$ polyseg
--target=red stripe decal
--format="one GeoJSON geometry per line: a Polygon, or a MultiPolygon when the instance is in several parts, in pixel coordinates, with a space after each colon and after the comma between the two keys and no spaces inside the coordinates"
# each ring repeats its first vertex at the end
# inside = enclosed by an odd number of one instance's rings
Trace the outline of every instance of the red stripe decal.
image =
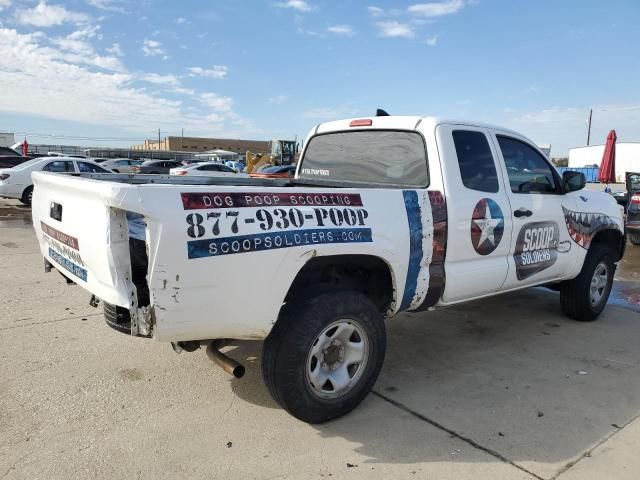
{"type": "Polygon", "coordinates": [[[258,208],[285,206],[355,206],[359,207],[363,205],[359,194],[345,194],[333,192],[329,193],[308,193],[304,194],[261,192],[225,192],[221,193],[201,192],[196,193],[180,193],[184,210],[230,208],[260,207],[258,208]]]}
{"type": "Polygon", "coordinates": [[[51,237],[72,248],[79,251],[79,245],[78,240],[74,237],[66,234],[48,225],[41,221],[41,227],[43,232],[51,237]]]}

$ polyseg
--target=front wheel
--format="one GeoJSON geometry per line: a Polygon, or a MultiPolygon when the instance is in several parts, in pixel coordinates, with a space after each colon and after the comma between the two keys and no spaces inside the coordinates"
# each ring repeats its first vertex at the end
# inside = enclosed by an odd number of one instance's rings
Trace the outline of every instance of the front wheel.
{"type": "Polygon", "coordinates": [[[565,315],[578,321],[593,321],[598,317],[606,305],[612,286],[615,269],[612,252],[606,245],[595,244],[589,249],[580,274],[574,279],[562,283],[560,291],[561,308],[565,315]]]}
{"type": "Polygon", "coordinates": [[[633,245],[640,245],[640,233],[628,233],[628,237],[630,241],[633,245]]]}
{"type": "Polygon", "coordinates": [[[308,423],[320,423],[344,415],[356,407],[367,395],[376,381],[384,359],[386,344],[386,333],[382,315],[367,297],[357,292],[329,292],[310,298],[292,302],[284,307],[277,323],[264,343],[262,362],[263,378],[274,400],[295,417],[308,423]]]}

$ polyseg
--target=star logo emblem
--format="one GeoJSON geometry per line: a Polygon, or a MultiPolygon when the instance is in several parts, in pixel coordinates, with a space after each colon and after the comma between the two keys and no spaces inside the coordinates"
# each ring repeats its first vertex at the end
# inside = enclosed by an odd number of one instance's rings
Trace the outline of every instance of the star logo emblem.
{"type": "Polygon", "coordinates": [[[504,229],[504,218],[501,210],[498,204],[490,198],[484,198],[477,203],[472,214],[471,227],[471,238],[474,249],[481,255],[487,255],[493,252],[497,248],[501,241],[504,229]]]}

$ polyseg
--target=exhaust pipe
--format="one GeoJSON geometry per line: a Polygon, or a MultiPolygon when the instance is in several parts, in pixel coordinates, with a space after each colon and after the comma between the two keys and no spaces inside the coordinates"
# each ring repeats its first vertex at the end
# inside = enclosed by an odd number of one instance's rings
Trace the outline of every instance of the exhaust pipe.
{"type": "Polygon", "coordinates": [[[226,372],[232,375],[236,378],[240,378],[244,376],[245,372],[245,367],[218,350],[228,344],[228,340],[221,339],[223,340],[214,340],[207,345],[206,352],[207,356],[222,368],[226,372]]]}

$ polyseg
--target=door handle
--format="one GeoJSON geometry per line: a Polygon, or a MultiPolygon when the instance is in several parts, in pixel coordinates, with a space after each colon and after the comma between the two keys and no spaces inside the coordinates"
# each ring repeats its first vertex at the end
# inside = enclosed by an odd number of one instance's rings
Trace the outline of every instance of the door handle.
{"type": "Polygon", "coordinates": [[[514,216],[517,217],[528,217],[532,215],[533,214],[532,211],[527,209],[523,207],[522,207],[517,210],[514,211],[514,216]]]}

